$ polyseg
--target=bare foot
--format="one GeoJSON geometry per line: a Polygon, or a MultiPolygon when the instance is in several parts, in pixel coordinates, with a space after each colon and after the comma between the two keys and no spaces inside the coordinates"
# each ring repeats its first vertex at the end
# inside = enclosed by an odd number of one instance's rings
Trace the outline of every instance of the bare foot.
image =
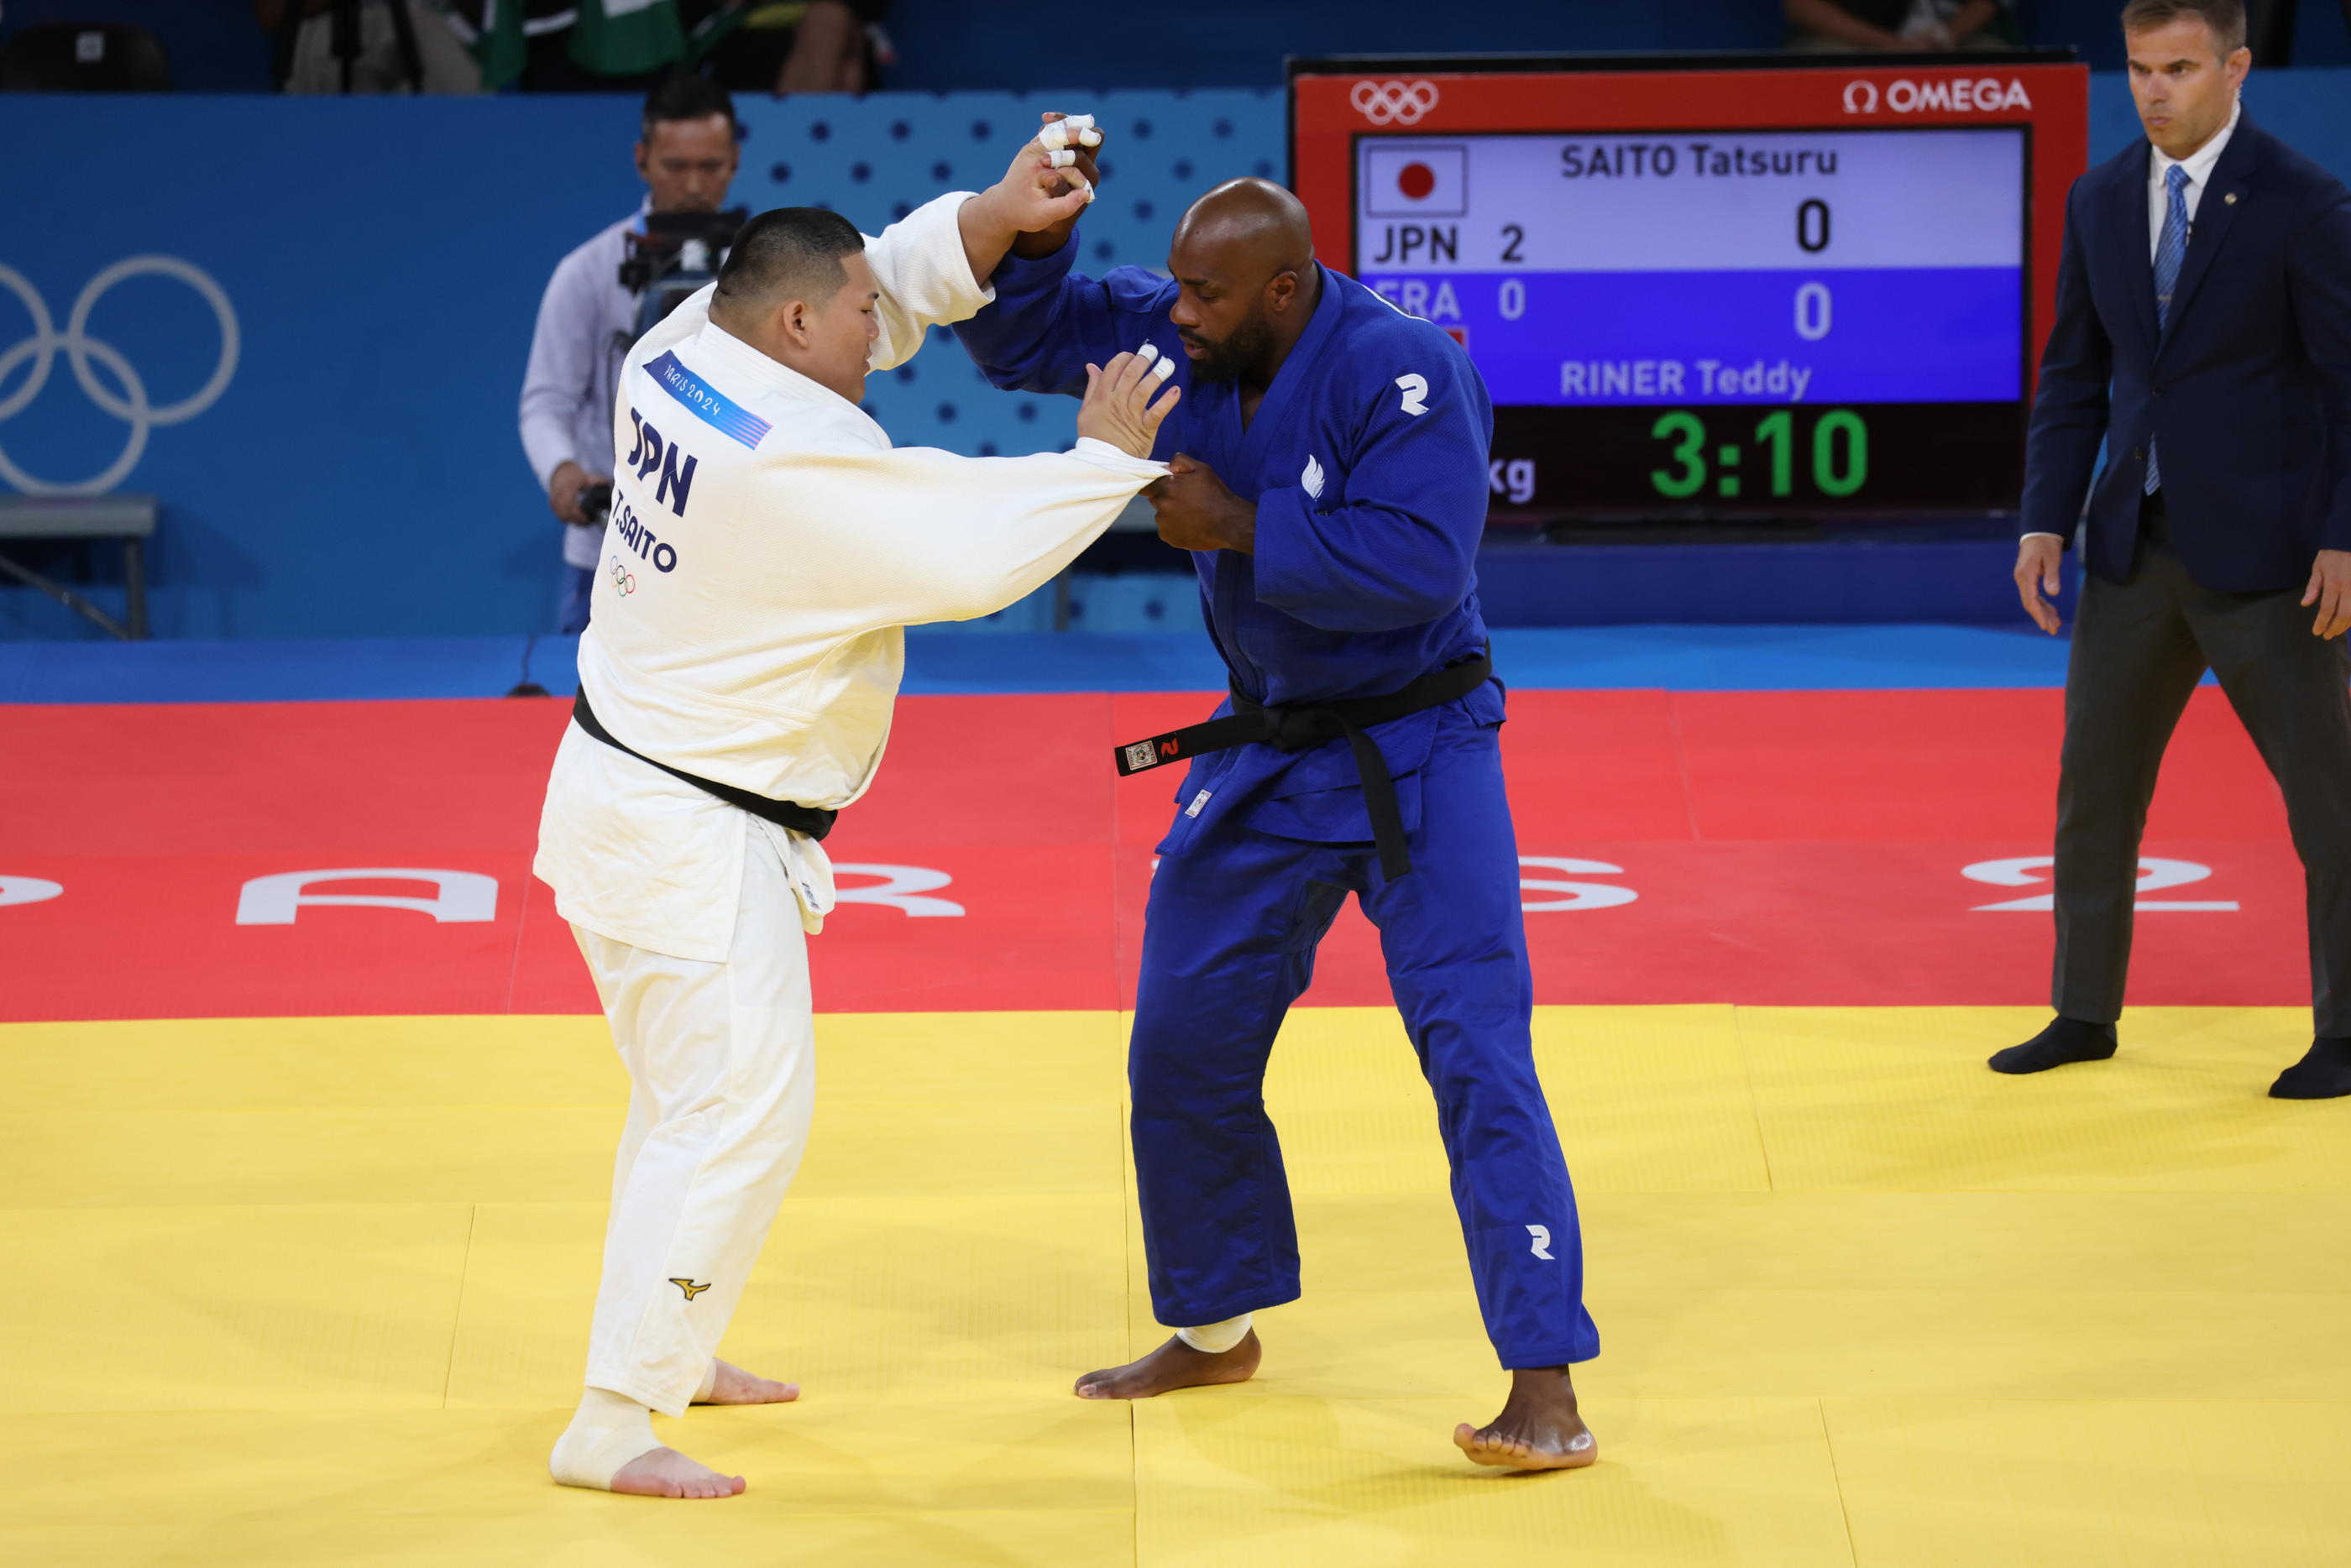
{"type": "Polygon", "coordinates": [[[609,1489],[614,1493],[675,1499],[717,1499],[739,1495],[747,1489],[744,1477],[726,1477],[665,1446],[650,1451],[630,1461],[614,1475],[609,1489]]]}
{"type": "Polygon", "coordinates": [[[766,1405],[796,1401],[799,1393],[799,1385],[780,1382],[758,1376],[721,1360],[716,1363],[716,1377],[709,1397],[693,1401],[699,1405],[724,1406],[766,1405]]]}
{"type": "Polygon", "coordinates": [[[1079,1397],[1092,1399],[1131,1399],[1149,1397],[1178,1388],[1244,1382],[1253,1376],[1261,1360],[1261,1345],[1252,1328],[1232,1350],[1213,1354],[1197,1350],[1176,1336],[1143,1358],[1122,1366],[1091,1372],[1078,1380],[1074,1390],[1079,1397]]]}
{"type": "Polygon", "coordinates": [[[1522,1470],[1578,1469],[1592,1465],[1597,1459],[1596,1440],[1578,1413],[1569,1366],[1514,1371],[1512,1389],[1502,1413],[1485,1428],[1474,1428],[1466,1422],[1458,1426],[1453,1439],[1468,1458],[1479,1464],[1522,1470]]]}

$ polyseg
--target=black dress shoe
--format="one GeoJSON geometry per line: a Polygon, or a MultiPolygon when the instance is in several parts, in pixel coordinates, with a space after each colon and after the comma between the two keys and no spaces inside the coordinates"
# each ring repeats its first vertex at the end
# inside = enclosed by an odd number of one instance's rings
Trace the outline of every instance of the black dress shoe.
{"type": "Polygon", "coordinates": [[[2011,1075],[2034,1074],[2064,1064],[2108,1059],[2116,1053],[2116,1026],[2059,1016],[2032,1040],[1999,1052],[1989,1059],[1989,1065],[1996,1072],[2011,1075]]]}
{"type": "Polygon", "coordinates": [[[2272,1098],[2311,1100],[2351,1096],[2351,1037],[2319,1037],[2314,1043],[2303,1059],[2282,1073],[2268,1091],[2272,1098]]]}

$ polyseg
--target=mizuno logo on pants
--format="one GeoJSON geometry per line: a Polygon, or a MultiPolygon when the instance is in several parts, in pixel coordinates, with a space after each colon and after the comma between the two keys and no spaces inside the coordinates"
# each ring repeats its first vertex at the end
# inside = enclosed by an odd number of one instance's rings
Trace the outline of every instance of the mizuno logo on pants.
{"type": "Polygon", "coordinates": [[[711,1287],[709,1283],[695,1283],[688,1278],[672,1278],[668,1282],[679,1287],[688,1302],[711,1287]]]}

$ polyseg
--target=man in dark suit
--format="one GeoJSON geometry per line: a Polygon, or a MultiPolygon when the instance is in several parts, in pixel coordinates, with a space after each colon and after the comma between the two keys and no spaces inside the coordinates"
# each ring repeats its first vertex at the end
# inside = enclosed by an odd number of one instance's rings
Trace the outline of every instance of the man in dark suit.
{"type": "Polygon", "coordinates": [[[2028,613],[2053,634],[2059,562],[2078,518],[2084,521],[2086,576],[2070,657],[2055,855],[2055,1021],[2032,1040],[1994,1054],[1992,1068],[2015,1075],[2111,1057],[2125,991],[2140,839],[2164,748],[2196,684],[2211,669],[2281,787],[2305,876],[2314,1001],[2314,1044],[2269,1090],[2280,1098],[2351,1096],[2351,710],[2343,633],[2351,627],[2351,192],[2254,124],[2237,102],[2250,64],[2241,0],[2130,0],[2123,14],[2131,84],[2148,138],[2078,181],[2069,197],[2055,316],[2032,420],[2016,579],[2028,613]],[[2092,489],[2102,441],[2108,461],[2092,489]]]}

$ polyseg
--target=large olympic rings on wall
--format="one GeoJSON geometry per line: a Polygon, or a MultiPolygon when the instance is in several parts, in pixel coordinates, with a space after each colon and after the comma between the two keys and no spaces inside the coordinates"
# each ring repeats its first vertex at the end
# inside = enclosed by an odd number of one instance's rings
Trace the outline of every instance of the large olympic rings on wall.
{"type": "Polygon", "coordinates": [[[60,334],[41,296],[21,274],[0,264],[0,286],[19,299],[32,318],[34,332],[0,355],[0,389],[29,359],[32,367],[20,386],[0,395],[0,423],[19,414],[44,389],[60,351],[64,354],[80,389],[99,409],[126,423],[130,431],[123,452],[98,475],[81,481],[48,481],[27,473],[0,449],[0,478],[27,494],[95,494],[110,491],[131,473],[141,457],[152,427],[183,423],[209,409],[225,390],[238,365],[241,342],[238,322],[229,297],[214,278],[192,263],[172,256],[151,254],[128,257],[99,271],[82,289],[60,334]],[[220,334],[220,353],[213,374],[195,392],[161,407],[151,402],[144,382],[122,351],[89,333],[89,321],[100,298],[117,284],[140,275],[167,276],[186,283],[214,313],[220,334]],[[105,384],[93,367],[101,366],[120,384],[120,392],[105,384]]]}
{"type": "Polygon", "coordinates": [[[1398,79],[1378,82],[1366,79],[1356,82],[1350,92],[1350,103],[1374,125],[1396,124],[1408,126],[1416,123],[1437,107],[1440,96],[1435,84],[1425,79],[1406,83],[1398,79]]]}

